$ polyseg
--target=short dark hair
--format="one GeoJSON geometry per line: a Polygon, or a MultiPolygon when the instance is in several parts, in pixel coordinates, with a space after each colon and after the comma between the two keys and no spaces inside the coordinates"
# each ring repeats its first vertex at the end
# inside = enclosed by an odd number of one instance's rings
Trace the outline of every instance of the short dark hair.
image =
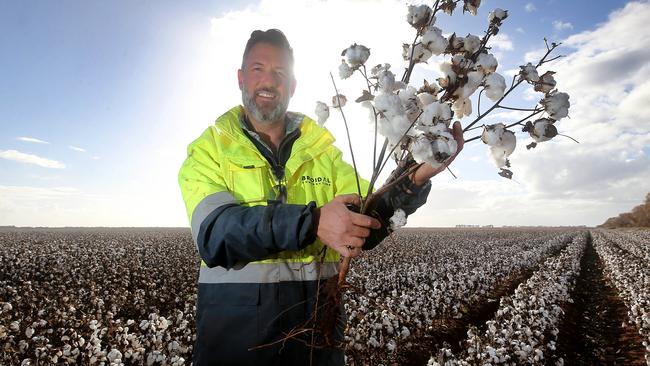
{"type": "Polygon", "coordinates": [[[284,50],[288,52],[291,67],[293,67],[294,61],[293,50],[283,32],[277,29],[269,29],[265,31],[257,30],[252,32],[245,48],[242,60],[242,69],[243,69],[245,60],[253,46],[259,43],[267,43],[284,50]]]}

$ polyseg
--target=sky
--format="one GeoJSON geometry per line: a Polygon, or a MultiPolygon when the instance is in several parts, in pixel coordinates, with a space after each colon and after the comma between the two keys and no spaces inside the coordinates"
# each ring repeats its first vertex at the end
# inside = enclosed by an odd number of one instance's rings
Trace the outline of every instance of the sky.
{"type": "MultiPolygon", "coordinates": [[[[8,0],[0,2],[0,165],[0,226],[189,226],[177,181],[177,171],[185,158],[187,145],[241,98],[235,77],[246,40],[253,29],[280,28],[286,33],[295,51],[298,86],[288,109],[314,116],[315,101],[328,101],[334,93],[329,73],[337,74],[341,51],[354,42],[371,48],[370,65],[389,62],[398,76],[403,68],[402,43],[411,42],[415,33],[405,20],[407,5],[425,3],[388,0],[232,1],[69,1],[31,2],[8,0]]],[[[455,12],[454,16],[439,15],[435,23],[447,34],[483,34],[489,12],[496,7],[509,10],[499,35],[489,44],[500,63],[497,71],[510,80],[522,64],[537,61],[545,49],[543,38],[562,43],[556,54],[565,56],[543,67],[556,72],[557,89],[570,94],[570,116],[556,123],[560,132],[580,142],[559,136],[528,151],[525,147],[531,139],[517,131],[518,146],[511,157],[513,180],[501,179],[480,140],[469,143],[450,168],[458,178],[446,172],[435,177],[428,202],[409,218],[409,226],[502,225],[596,225],[641,203],[650,189],[650,82],[647,77],[650,72],[650,3],[629,1],[483,0],[477,16],[455,12]]],[[[370,176],[372,155],[368,137],[373,133],[364,109],[351,103],[346,109],[361,176],[370,176]]],[[[520,108],[532,108],[542,96],[524,84],[503,104],[520,108]]],[[[415,87],[439,77],[438,64],[444,58],[435,58],[417,67],[410,81],[415,87]]],[[[350,162],[341,118],[333,113],[327,124],[350,162]]],[[[364,87],[357,77],[347,80],[336,79],[340,90],[354,100],[364,87]]],[[[522,113],[497,108],[484,123],[516,121],[522,113]]],[[[460,120],[466,126],[472,116],[460,120]]],[[[473,138],[478,129],[465,135],[473,138]]]]}

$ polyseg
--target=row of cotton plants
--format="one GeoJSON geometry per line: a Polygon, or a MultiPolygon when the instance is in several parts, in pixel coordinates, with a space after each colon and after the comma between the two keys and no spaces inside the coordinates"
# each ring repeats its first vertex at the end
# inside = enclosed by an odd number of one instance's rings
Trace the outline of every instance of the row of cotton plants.
{"type": "Polygon", "coordinates": [[[560,365],[564,363],[562,358],[555,354],[555,344],[559,331],[558,327],[563,315],[562,304],[571,301],[570,293],[580,272],[580,262],[586,247],[586,232],[575,236],[572,242],[557,256],[549,258],[526,282],[519,285],[513,296],[502,297],[500,306],[494,318],[485,324],[486,330],[481,334],[475,326],[469,330],[465,342],[466,348],[462,354],[455,355],[448,349],[443,348],[429,360],[428,366],[449,365],[491,365],[495,364],[516,365],[524,364],[543,365],[553,362],[560,365]]]}
{"type": "Polygon", "coordinates": [[[615,242],[623,249],[639,257],[644,259],[647,265],[650,266],[650,231],[636,230],[623,230],[625,231],[617,230],[610,230],[608,231],[602,231],[602,233],[606,238],[615,242]]]}
{"type": "Polygon", "coordinates": [[[495,301],[492,294],[496,286],[511,280],[538,265],[548,256],[566,246],[572,234],[565,232],[533,231],[523,232],[471,231],[433,232],[428,235],[410,232],[398,232],[393,241],[387,240],[382,251],[373,251],[362,260],[355,263],[350,271],[349,282],[360,287],[347,295],[348,329],[346,336],[347,345],[359,359],[371,354],[389,359],[396,349],[411,341],[411,334],[418,335],[424,334],[435,320],[461,318],[479,304],[490,300],[495,301]]]}
{"type": "Polygon", "coordinates": [[[650,365],[650,267],[647,261],[619,247],[621,241],[613,241],[607,236],[612,236],[606,231],[594,231],[593,236],[593,243],[598,254],[604,262],[606,273],[619,292],[627,307],[629,322],[637,327],[640,335],[644,338],[645,356],[647,364],[650,365]]]}
{"type": "Polygon", "coordinates": [[[194,339],[194,324],[197,260],[189,231],[112,231],[96,232],[83,231],[15,232],[0,233],[0,365],[86,364],[107,365],[135,364],[183,366],[191,356],[194,339]]]}

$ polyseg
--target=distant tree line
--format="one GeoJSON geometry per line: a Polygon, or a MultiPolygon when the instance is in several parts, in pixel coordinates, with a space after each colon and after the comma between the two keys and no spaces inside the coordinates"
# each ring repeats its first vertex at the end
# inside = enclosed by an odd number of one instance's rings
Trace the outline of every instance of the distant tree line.
{"type": "Polygon", "coordinates": [[[606,228],[631,227],[650,227],[650,192],[646,196],[644,203],[635,207],[629,213],[622,213],[615,217],[610,218],[600,226],[606,228]]]}

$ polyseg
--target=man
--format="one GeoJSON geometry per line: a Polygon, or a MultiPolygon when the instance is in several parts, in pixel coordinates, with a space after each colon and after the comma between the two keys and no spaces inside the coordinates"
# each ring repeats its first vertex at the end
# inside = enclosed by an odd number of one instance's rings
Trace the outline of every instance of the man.
{"type": "MultiPolygon", "coordinates": [[[[293,70],[293,52],[282,31],[272,29],[267,31],[254,31],[246,46],[238,79],[243,102],[223,115],[188,147],[188,156],[179,173],[179,182],[191,224],[192,234],[201,258],[197,306],[197,336],[193,356],[194,365],[307,365],[343,365],[343,351],[339,349],[311,349],[303,342],[308,336],[281,341],[287,333],[305,325],[313,313],[318,284],[337,274],[340,256],[358,256],[362,249],[372,248],[387,235],[387,229],[376,218],[352,212],[345,204],[360,204],[354,170],[341,159],[341,152],[332,145],[333,136],[305,115],[286,111],[296,86],[293,70]]],[[[424,165],[381,200],[377,208],[379,219],[386,222],[397,207],[411,213],[425,202],[430,188],[429,178],[441,171],[424,165]]]]}

